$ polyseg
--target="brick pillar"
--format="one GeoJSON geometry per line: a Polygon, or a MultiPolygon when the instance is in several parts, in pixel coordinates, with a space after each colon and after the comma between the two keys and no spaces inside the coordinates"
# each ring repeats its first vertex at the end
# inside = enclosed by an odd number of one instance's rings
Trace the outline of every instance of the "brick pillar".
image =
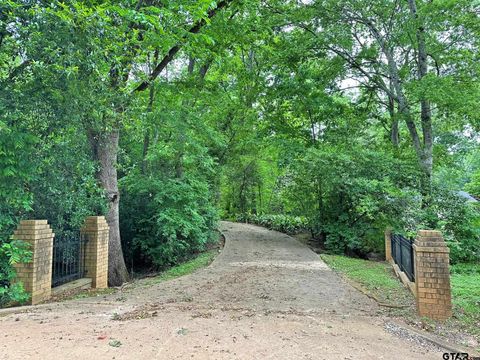
{"type": "Polygon", "coordinates": [[[17,274],[16,281],[22,282],[26,291],[31,294],[30,304],[37,304],[49,299],[51,295],[52,272],[53,242],[54,234],[51,229],[46,220],[22,220],[14,233],[13,238],[29,243],[32,254],[32,259],[29,263],[17,264],[14,265],[17,274]]]}
{"type": "Polygon", "coordinates": [[[414,245],[415,279],[417,298],[416,296],[418,315],[427,317],[438,320],[444,320],[448,318],[452,315],[450,280],[449,267],[449,250],[444,241],[441,232],[437,231],[423,230],[419,230],[414,245]]]}
{"type": "Polygon", "coordinates": [[[92,288],[107,288],[108,272],[108,253],[109,231],[109,227],[104,216],[91,216],[86,218],[83,226],[81,229],[81,233],[87,237],[87,242],[85,248],[85,263],[86,277],[92,279],[92,288]]]}
{"type": "Polygon", "coordinates": [[[385,258],[387,262],[391,262],[392,261],[391,248],[391,240],[392,230],[391,228],[387,228],[385,231],[385,258]]]}

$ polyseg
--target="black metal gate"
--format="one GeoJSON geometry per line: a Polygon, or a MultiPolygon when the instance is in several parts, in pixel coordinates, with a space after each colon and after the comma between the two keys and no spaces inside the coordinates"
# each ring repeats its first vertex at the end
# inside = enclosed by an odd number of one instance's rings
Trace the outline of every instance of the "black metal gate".
{"type": "Polygon", "coordinates": [[[395,263],[399,266],[400,270],[406,274],[410,281],[415,282],[414,264],[413,245],[413,240],[405,238],[404,236],[397,234],[392,234],[391,239],[391,249],[392,257],[395,263]]]}
{"type": "Polygon", "coordinates": [[[54,237],[53,253],[52,276],[52,288],[83,277],[85,274],[85,245],[87,241],[87,237],[86,234],[82,234],[78,231],[74,232],[70,231],[54,237]]]}

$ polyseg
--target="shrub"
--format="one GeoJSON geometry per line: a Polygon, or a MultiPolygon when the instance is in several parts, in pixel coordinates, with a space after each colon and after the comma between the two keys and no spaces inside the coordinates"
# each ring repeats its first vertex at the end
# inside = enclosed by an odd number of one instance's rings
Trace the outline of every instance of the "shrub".
{"type": "Polygon", "coordinates": [[[435,229],[441,231],[444,238],[450,250],[450,259],[452,264],[463,262],[480,262],[480,209],[477,205],[468,202],[454,191],[437,183],[433,185],[432,194],[432,200],[430,206],[425,209],[421,207],[420,199],[410,202],[407,211],[403,212],[401,221],[398,230],[404,230],[410,235],[414,237],[417,231],[421,229],[435,229]]]}
{"type": "Polygon", "coordinates": [[[122,184],[125,193],[121,207],[121,226],[123,246],[127,263],[143,266],[152,265],[159,269],[174,265],[196,253],[204,250],[207,244],[213,237],[217,222],[217,212],[212,203],[208,184],[202,180],[189,178],[181,179],[162,179],[138,175],[126,179],[122,184]]]}
{"type": "Polygon", "coordinates": [[[437,190],[435,196],[434,210],[438,215],[438,221],[435,227],[441,231],[450,249],[450,255],[451,263],[470,262],[480,262],[480,208],[475,204],[466,202],[465,199],[461,198],[454,192],[443,190],[437,190]]]}
{"type": "Polygon", "coordinates": [[[12,283],[16,275],[13,265],[17,263],[28,262],[31,258],[31,253],[28,249],[28,244],[19,240],[11,240],[6,242],[0,243],[0,308],[5,306],[13,302],[23,303],[29,299],[29,295],[25,291],[21,283],[12,283]]]}
{"type": "Polygon", "coordinates": [[[402,222],[400,216],[408,207],[409,203],[417,194],[404,190],[410,187],[414,172],[405,161],[361,147],[351,146],[341,150],[325,145],[318,149],[310,149],[301,155],[292,165],[289,171],[289,178],[283,191],[290,210],[306,216],[313,236],[331,253],[363,256],[372,251],[383,252],[382,234],[386,226],[402,222]]]}
{"type": "Polygon", "coordinates": [[[259,225],[265,227],[269,229],[278,231],[283,232],[289,234],[294,234],[304,230],[308,229],[306,218],[297,216],[284,215],[278,214],[264,214],[260,215],[252,214],[243,214],[235,216],[235,220],[239,222],[245,222],[259,225]]]}

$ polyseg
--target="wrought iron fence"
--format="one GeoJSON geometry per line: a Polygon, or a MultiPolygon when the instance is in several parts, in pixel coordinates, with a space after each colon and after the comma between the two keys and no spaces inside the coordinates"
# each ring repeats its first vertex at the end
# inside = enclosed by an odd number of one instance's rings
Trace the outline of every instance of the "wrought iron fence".
{"type": "Polygon", "coordinates": [[[407,276],[410,281],[414,282],[415,280],[414,264],[413,245],[413,239],[408,239],[401,235],[397,234],[391,234],[391,249],[392,257],[395,263],[399,266],[400,270],[404,272],[407,276]]]}
{"type": "Polygon", "coordinates": [[[52,278],[52,287],[55,287],[77,279],[82,278],[85,274],[85,245],[88,240],[88,237],[78,231],[69,231],[55,236],[54,240],[53,251],[52,278]]]}

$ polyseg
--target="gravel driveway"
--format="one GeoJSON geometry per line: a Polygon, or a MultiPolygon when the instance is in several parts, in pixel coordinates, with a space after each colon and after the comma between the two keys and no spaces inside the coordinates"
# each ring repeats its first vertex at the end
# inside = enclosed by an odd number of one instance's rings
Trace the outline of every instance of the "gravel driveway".
{"type": "Polygon", "coordinates": [[[0,359],[245,359],[442,359],[441,353],[432,348],[385,330],[386,321],[375,303],[345,283],[323,263],[315,253],[289,236],[252,225],[222,222],[220,226],[227,240],[223,251],[210,266],[185,277],[155,284],[148,278],[114,294],[29,308],[27,312],[0,317],[0,359]]]}

